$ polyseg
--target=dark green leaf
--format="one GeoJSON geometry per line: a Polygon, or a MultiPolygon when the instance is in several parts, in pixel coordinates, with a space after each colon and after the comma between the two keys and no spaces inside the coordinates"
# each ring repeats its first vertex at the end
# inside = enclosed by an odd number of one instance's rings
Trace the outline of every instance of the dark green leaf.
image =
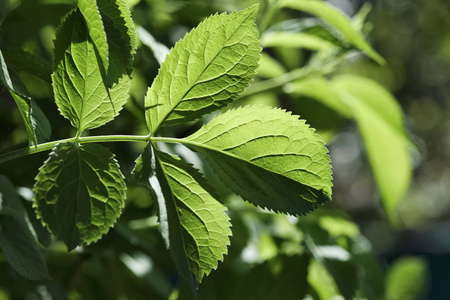
{"type": "Polygon", "coordinates": [[[54,148],[49,158],[40,169],[34,189],[35,193],[34,204],[38,216],[42,221],[58,238],[64,241],[70,250],[79,245],[95,242],[112,227],[123,210],[125,197],[125,182],[114,156],[108,149],[96,144],[77,145],[76,143],[63,143],[54,148]]]}
{"type": "Polygon", "coordinates": [[[28,227],[24,217],[24,210],[16,193],[12,185],[6,177],[0,175],[0,246],[7,260],[17,272],[26,278],[33,280],[45,280],[50,279],[44,258],[37,245],[35,240],[28,227]]]}

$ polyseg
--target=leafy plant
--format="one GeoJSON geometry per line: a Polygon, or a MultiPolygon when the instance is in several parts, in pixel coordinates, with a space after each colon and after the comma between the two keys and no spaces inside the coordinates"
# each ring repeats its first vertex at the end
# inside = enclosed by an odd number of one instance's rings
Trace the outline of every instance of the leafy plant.
{"type": "MultiPolygon", "coordinates": [[[[220,198],[221,186],[211,183],[218,179],[233,192],[257,207],[293,216],[304,216],[332,198],[332,173],[328,151],[321,137],[298,116],[282,109],[251,103],[251,98],[269,93],[276,96],[280,91],[293,97],[308,97],[331,109],[338,117],[355,120],[363,139],[388,216],[396,223],[395,209],[406,191],[410,178],[408,140],[401,111],[392,96],[380,86],[368,79],[347,75],[327,77],[359,50],[381,64],[385,62],[367,43],[361,30],[367,10],[352,20],[322,1],[279,1],[266,7],[260,28],[264,31],[278,10],[289,8],[317,16],[321,20],[311,25],[299,24],[298,30],[292,30],[284,23],[269,28],[261,37],[261,45],[278,49],[282,61],[284,51],[304,49],[315,51],[303,66],[295,66],[290,71],[261,49],[255,21],[259,6],[255,5],[239,12],[216,14],[206,19],[176,44],[165,57],[153,82],[147,90],[142,111],[130,107],[128,100],[132,82],[133,60],[138,45],[137,32],[144,44],[151,47],[160,62],[166,50],[142,27],[136,29],[126,2],[122,0],[78,0],[75,7],[65,15],[55,33],[51,81],[55,104],[74,129],[72,137],[50,141],[51,124],[23,82],[17,64],[0,53],[0,79],[17,104],[28,134],[29,147],[1,155],[0,164],[27,155],[51,150],[49,157],[39,169],[33,189],[33,212],[27,212],[31,228],[24,219],[25,212],[11,182],[5,177],[0,177],[0,245],[7,260],[18,273],[33,280],[49,280],[43,255],[30,231],[34,232],[42,245],[49,246],[47,229],[70,250],[81,249],[101,239],[119,219],[136,184],[143,186],[154,202],[162,238],[180,275],[187,281],[191,290],[196,293],[199,284],[225,257],[232,233],[229,214],[242,209],[249,216],[259,211],[220,198]],[[115,119],[124,107],[146,122],[146,133],[141,135],[91,135],[94,130],[115,119]],[[99,142],[144,142],[145,148],[136,160],[132,172],[122,172],[115,155],[99,142]],[[204,174],[183,158],[187,152],[170,148],[174,143],[183,145],[207,161],[217,177],[211,176],[207,168],[203,168],[204,174]],[[208,123],[180,137],[160,136],[171,131],[169,125],[189,126],[206,115],[210,118],[208,123]],[[127,197],[126,186],[133,186],[127,197]],[[223,110],[229,104],[233,109],[223,110]]],[[[307,218],[298,224],[281,223],[290,234],[281,236],[286,242],[280,257],[268,254],[265,262],[250,272],[256,276],[260,271],[267,275],[266,281],[298,262],[301,267],[302,287],[287,280],[298,297],[308,294],[318,299],[339,294],[350,300],[358,290],[372,300],[383,296],[383,282],[372,287],[371,283],[382,277],[382,270],[372,275],[366,270],[380,267],[353,223],[340,215],[330,212],[307,218]],[[338,287],[324,290],[316,275],[325,272],[338,287]],[[322,249],[334,249],[341,257],[328,256],[322,249]],[[351,228],[336,233],[337,228],[351,228]]],[[[118,223],[116,230],[127,240],[139,241],[139,247],[149,252],[155,251],[138,232],[118,223]]],[[[153,283],[160,295],[176,297],[178,290],[153,283]]],[[[42,69],[30,66],[26,71],[45,80],[42,69]]],[[[121,257],[127,266],[138,256],[133,252],[121,257]]],[[[199,298],[208,297],[213,285],[207,282],[199,298]]],[[[234,272],[224,260],[223,274],[234,272]]],[[[280,295],[262,290],[260,294],[272,298],[280,295]]],[[[179,297],[190,297],[181,284],[179,297]]],[[[278,222],[277,215],[271,215],[267,223],[278,222]]],[[[236,292],[244,287],[236,282],[236,292]]],[[[239,229],[240,217],[234,216],[239,229]]],[[[269,236],[266,243],[274,243],[269,236]]]]}

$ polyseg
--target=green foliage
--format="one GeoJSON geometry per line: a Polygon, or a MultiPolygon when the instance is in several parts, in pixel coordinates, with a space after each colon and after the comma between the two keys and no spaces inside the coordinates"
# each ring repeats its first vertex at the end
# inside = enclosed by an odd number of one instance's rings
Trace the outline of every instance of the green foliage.
{"type": "Polygon", "coordinates": [[[209,18],[192,31],[182,40],[176,44],[162,65],[158,75],[149,89],[145,100],[146,118],[148,127],[152,135],[163,124],[170,124],[184,122],[198,118],[227,104],[238,97],[249,84],[255,74],[261,50],[257,37],[256,27],[254,21],[258,6],[254,6],[237,13],[216,15],[209,18]]]}
{"type": "Polygon", "coordinates": [[[32,280],[45,280],[50,278],[45,260],[32,235],[25,220],[24,214],[24,210],[11,182],[5,176],[1,175],[0,178],[0,247],[13,269],[23,276],[32,280]]]}
{"type": "MultiPolygon", "coordinates": [[[[264,102],[294,109],[305,98],[316,100],[317,116],[328,108],[338,121],[353,119],[361,134],[387,215],[395,222],[396,210],[408,187],[411,174],[408,150],[409,140],[400,107],[388,91],[372,81],[358,76],[339,75],[339,68],[358,48],[379,63],[385,62],[369,45],[362,33],[367,6],[352,20],[323,1],[269,1],[260,27],[265,29],[280,8],[291,8],[317,17],[309,22],[293,19],[274,26],[262,35],[261,46],[273,48],[262,54],[255,20],[259,4],[238,12],[216,14],[204,20],[168,51],[166,38],[146,23],[142,3],[119,0],[96,0],[69,2],[55,0],[66,14],[55,31],[52,75],[50,65],[36,50],[30,52],[7,49],[0,53],[0,80],[15,101],[25,123],[30,147],[0,156],[1,163],[26,155],[51,150],[49,157],[40,168],[27,199],[34,202],[23,208],[13,186],[4,176],[0,176],[0,245],[5,258],[20,275],[35,280],[50,280],[46,264],[34,237],[46,248],[52,276],[76,298],[168,299],[187,299],[198,293],[198,299],[328,299],[332,297],[379,299],[407,294],[398,290],[413,290],[393,272],[385,293],[384,273],[367,240],[360,233],[357,225],[335,209],[322,210],[304,217],[332,198],[331,161],[323,140],[306,121],[302,111],[291,113],[284,109],[252,104],[264,102]],[[98,142],[144,142],[146,146],[134,165],[130,179],[126,181],[114,154],[98,142]],[[36,82],[27,78],[31,74],[52,91],[59,111],[73,126],[67,126],[53,115],[45,102],[40,110],[35,99],[36,82]],[[45,114],[53,121],[58,139],[49,142],[51,128],[45,114]],[[79,251],[61,257],[62,240],[69,250],[80,247],[79,251]],[[219,114],[205,117],[206,124],[200,127],[196,119],[220,109],[219,114]],[[127,3],[136,6],[137,31],[127,3]],[[133,135],[104,135],[115,130],[119,133],[130,127],[133,135]],[[137,35],[154,54],[147,56],[148,48],[138,48],[137,35]],[[61,264],[74,271],[69,275],[58,269],[61,264]],[[179,283],[174,267],[187,283],[179,283]],[[123,108],[125,112],[112,124],[105,124],[115,119],[123,108]],[[99,240],[108,233],[108,237],[98,244],[89,245],[99,240]],[[230,194],[230,190],[254,206],[230,194]],[[53,243],[47,228],[57,239],[53,243]],[[228,103],[236,108],[227,111],[228,103]]],[[[114,143],[111,148],[120,160],[124,174],[128,178],[135,156],[114,143]]],[[[148,1],[147,5],[182,14],[181,4],[173,3],[170,8],[148,1]]],[[[61,290],[47,282],[46,288],[55,299],[61,290]]],[[[325,140],[329,141],[340,128],[333,122],[325,140]]],[[[21,195],[26,194],[31,181],[24,179],[22,184],[21,195]]],[[[416,278],[422,277],[423,269],[415,268],[416,278]]],[[[33,8],[52,4],[32,3],[33,8]]]]}
{"type": "Polygon", "coordinates": [[[113,226],[123,209],[125,197],[125,183],[114,156],[108,149],[96,144],[78,145],[74,143],[60,143],[51,153],[49,159],[45,162],[36,178],[34,205],[38,216],[47,227],[60,239],[64,241],[70,250],[85,243],[95,242],[113,226]]]}
{"type": "Polygon", "coordinates": [[[234,191],[253,204],[279,212],[301,215],[305,214],[331,198],[331,168],[327,150],[312,129],[296,116],[291,115],[280,110],[265,107],[253,106],[230,111],[218,116],[198,131],[185,139],[189,147],[204,154],[220,178],[234,191]]]}
{"type": "Polygon", "coordinates": [[[417,257],[404,257],[395,261],[386,279],[387,288],[386,291],[386,298],[394,300],[401,299],[409,300],[421,298],[422,295],[427,283],[427,263],[423,258],[417,257]]]}

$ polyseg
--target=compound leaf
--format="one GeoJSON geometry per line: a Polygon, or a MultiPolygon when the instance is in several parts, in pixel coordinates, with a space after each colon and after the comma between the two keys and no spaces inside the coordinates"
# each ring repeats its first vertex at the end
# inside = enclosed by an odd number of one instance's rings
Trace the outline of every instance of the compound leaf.
{"type": "MultiPolygon", "coordinates": [[[[98,62],[96,51],[87,30],[83,17],[78,10],[67,16],[58,30],[55,42],[55,49],[54,72],[52,76],[56,104],[61,112],[80,132],[84,130],[98,127],[114,119],[122,108],[128,98],[128,92],[131,83],[128,75],[123,70],[121,76],[109,91],[103,81],[103,77],[98,62]]],[[[111,63],[110,69],[114,68],[111,63]]]]}
{"type": "Polygon", "coordinates": [[[255,15],[259,6],[255,5],[238,13],[214,15],[206,20],[177,43],[166,58],[145,99],[147,125],[152,135],[161,124],[170,124],[192,120],[227,104],[238,97],[249,84],[256,72],[261,49],[258,42],[255,22],[255,15]]]}
{"type": "Polygon", "coordinates": [[[118,165],[112,153],[104,147],[96,144],[77,145],[76,143],[62,143],[54,148],[49,158],[40,169],[39,173],[36,178],[34,205],[39,219],[60,239],[64,241],[70,250],[79,245],[95,242],[112,227],[123,210],[126,186],[118,165]]]}
{"type": "Polygon", "coordinates": [[[367,42],[361,33],[354,28],[349,18],[340,11],[334,8],[327,3],[322,1],[310,0],[304,0],[300,1],[296,0],[283,0],[278,2],[279,6],[299,10],[318,17],[331,24],[341,32],[348,41],[364,52],[371,58],[380,64],[384,64],[384,60],[367,42]]]}
{"type": "Polygon", "coordinates": [[[177,268],[182,275],[189,283],[194,293],[205,274],[209,274],[211,270],[217,268],[218,261],[223,259],[223,255],[227,253],[227,247],[231,233],[229,219],[225,212],[225,206],[215,199],[214,193],[200,173],[190,165],[185,163],[176,157],[155,150],[148,145],[140,159],[138,159],[134,174],[143,179],[147,177],[147,182],[156,190],[162,234],[169,248],[177,268]],[[148,178],[148,174],[154,174],[154,177],[148,178]]]}
{"type": "Polygon", "coordinates": [[[259,106],[248,106],[221,114],[192,135],[184,139],[187,146],[196,151],[202,152],[221,179],[235,192],[251,203],[263,207],[276,211],[296,215],[305,214],[331,198],[331,172],[330,159],[327,154],[327,150],[312,129],[296,116],[279,109],[259,106]]]}
{"type": "Polygon", "coordinates": [[[37,280],[50,279],[44,258],[38,247],[34,238],[28,227],[24,217],[24,209],[10,181],[4,176],[0,174],[0,247],[7,260],[14,269],[20,274],[26,278],[33,280],[37,280]]]}

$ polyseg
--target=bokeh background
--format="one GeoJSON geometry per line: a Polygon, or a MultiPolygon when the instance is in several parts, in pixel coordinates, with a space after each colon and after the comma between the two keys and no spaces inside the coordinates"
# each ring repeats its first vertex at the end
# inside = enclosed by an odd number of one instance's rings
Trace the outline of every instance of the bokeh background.
{"type": "MultiPolygon", "coordinates": [[[[413,176],[410,188],[399,209],[400,227],[393,229],[385,217],[361,141],[354,123],[345,121],[331,136],[328,144],[333,163],[334,185],[332,206],[342,208],[358,225],[362,233],[372,244],[375,253],[385,266],[389,266],[395,259],[407,255],[424,257],[429,269],[423,299],[450,299],[448,280],[450,272],[450,22],[450,0],[333,0],[329,3],[352,16],[365,4],[372,4],[372,10],[368,17],[368,39],[373,46],[386,60],[387,64],[381,66],[363,57],[352,61],[343,66],[338,72],[364,75],[380,83],[394,95],[403,109],[408,130],[416,146],[410,150],[413,160],[413,176]]],[[[51,71],[44,62],[51,61],[54,33],[62,16],[75,5],[72,0],[0,0],[0,15],[10,10],[0,31],[0,47],[8,61],[8,49],[20,48],[38,55],[36,61],[43,60],[42,68],[35,69],[40,78],[21,72],[33,96],[37,98],[53,127],[52,139],[62,138],[74,135],[69,123],[59,114],[53,101],[49,75],[51,71]]],[[[259,1],[250,0],[216,1],[194,0],[190,1],[172,0],[128,0],[135,22],[152,34],[155,39],[169,48],[206,17],[217,12],[239,10],[259,1]]],[[[142,110],[144,93],[156,75],[159,65],[153,52],[148,47],[139,47],[136,56],[132,97],[117,120],[93,131],[92,134],[139,134],[145,132],[142,110]]],[[[28,140],[20,115],[7,92],[0,93],[0,153],[26,146],[28,140]]],[[[48,155],[44,153],[1,165],[1,172],[15,179],[15,184],[24,187],[24,198],[39,167],[48,155]]],[[[152,200],[138,187],[129,189],[129,197],[133,201],[121,221],[133,220],[151,211],[152,200]]],[[[116,143],[107,146],[116,154],[125,174],[129,174],[142,145],[116,143]]],[[[293,105],[291,99],[280,96],[279,103],[292,109],[310,122],[312,126],[320,128],[322,121],[307,104],[293,105]]],[[[62,254],[53,256],[51,261],[62,270],[81,263],[86,257],[62,254]]],[[[128,228],[119,226],[96,247],[118,246],[128,228]]],[[[190,128],[182,127],[170,128],[171,134],[182,136],[198,128],[199,124],[193,124],[190,128]]],[[[162,242],[153,234],[149,252],[164,253],[162,242]]],[[[278,15],[273,22],[301,16],[299,12],[288,11],[278,15]]],[[[300,54],[292,53],[289,61],[283,62],[288,69],[290,63],[304,59],[300,54]]],[[[163,265],[170,265],[170,258],[166,255],[157,255],[163,265]]],[[[237,236],[236,244],[243,243],[248,236],[237,236]]],[[[94,263],[102,266],[102,259],[107,260],[109,253],[94,263]]],[[[69,277],[66,282],[69,287],[76,279],[69,277]]],[[[93,264],[91,272],[99,272],[93,264]]],[[[17,68],[25,61],[15,62],[17,68]]],[[[136,222],[135,227],[139,229],[142,224],[136,222]]],[[[155,287],[164,283],[152,282],[155,287]]],[[[111,263],[111,270],[119,267],[111,263]]],[[[235,223],[236,231],[240,225],[235,223]]]]}

